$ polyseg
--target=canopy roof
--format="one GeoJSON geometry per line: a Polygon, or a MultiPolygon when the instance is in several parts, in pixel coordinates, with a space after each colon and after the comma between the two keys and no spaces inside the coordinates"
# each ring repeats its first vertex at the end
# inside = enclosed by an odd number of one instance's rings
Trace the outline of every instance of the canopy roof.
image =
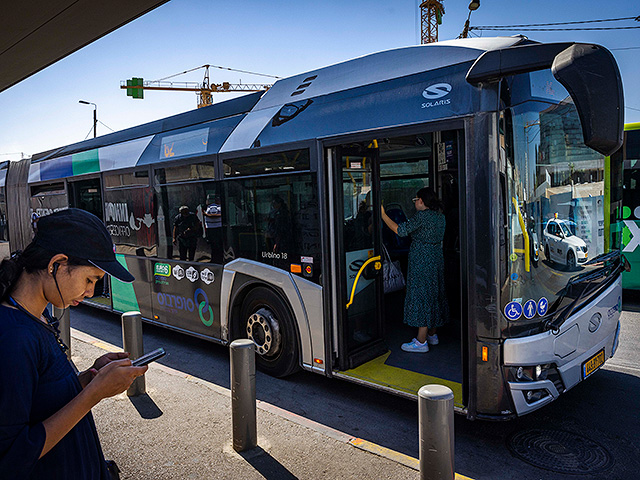
{"type": "Polygon", "coordinates": [[[12,86],[79,49],[168,1],[169,0],[138,0],[134,1],[116,0],[101,1],[89,0],[31,0],[27,1],[3,1],[0,34],[0,93],[12,86]]]}

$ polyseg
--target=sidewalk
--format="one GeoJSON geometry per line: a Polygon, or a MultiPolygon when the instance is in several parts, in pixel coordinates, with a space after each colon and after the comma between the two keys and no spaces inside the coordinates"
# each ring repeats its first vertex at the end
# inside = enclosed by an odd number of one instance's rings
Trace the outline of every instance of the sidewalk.
{"type": "MultiPolygon", "coordinates": [[[[229,390],[156,363],[151,364],[146,376],[147,395],[130,398],[125,393],[101,402],[93,411],[106,458],[115,460],[121,469],[123,479],[269,479],[274,480],[299,479],[419,479],[418,460],[324,426],[261,401],[257,402],[258,449],[240,454],[232,450],[231,402],[229,390]]],[[[72,353],[75,364],[81,371],[91,365],[94,359],[107,351],[119,351],[118,347],[106,344],[82,332],[72,329],[72,353]]],[[[455,479],[462,480],[468,478],[457,474],[455,479]]]]}

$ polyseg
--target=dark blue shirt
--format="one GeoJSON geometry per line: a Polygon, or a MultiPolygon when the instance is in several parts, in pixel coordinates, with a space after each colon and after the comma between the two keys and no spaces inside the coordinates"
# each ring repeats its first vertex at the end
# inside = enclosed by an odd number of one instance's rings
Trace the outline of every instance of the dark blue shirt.
{"type": "Polygon", "coordinates": [[[76,374],[66,356],[61,350],[53,334],[44,324],[18,310],[0,305],[0,479],[77,480],[108,480],[109,476],[92,415],[88,414],[44,456],[39,460],[45,441],[45,430],[42,422],[54,414],[72,400],[82,389],[76,374]]]}

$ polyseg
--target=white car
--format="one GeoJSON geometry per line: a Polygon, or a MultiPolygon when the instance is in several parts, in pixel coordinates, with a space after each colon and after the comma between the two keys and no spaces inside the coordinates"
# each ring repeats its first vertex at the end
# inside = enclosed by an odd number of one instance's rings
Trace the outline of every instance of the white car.
{"type": "Polygon", "coordinates": [[[570,269],[574,269],[577,265],[587,262],[588,258],[588,249],[586,244],[583,240],[572,233],[568,221],[557,219],[552,219],[547,222],[543,233],[544,249],[546,259],[551,262],[556,262],[565,265],[570,269]]]}

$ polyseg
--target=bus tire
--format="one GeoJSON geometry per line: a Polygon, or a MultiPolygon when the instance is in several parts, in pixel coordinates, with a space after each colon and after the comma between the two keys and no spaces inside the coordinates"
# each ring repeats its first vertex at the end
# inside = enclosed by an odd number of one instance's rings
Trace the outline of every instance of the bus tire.
{"type": "Polygon", "coordinates": [[[256,365],[258,369],[272,376],[279,378],[290,375],[299,369],[299,348],[298,339],[292,316],[288,308],[276,293],[266,287],[258,287],[251,290],[243,301],[241,310],[239,334],[240,338],[250,338],[256,345],[256,365]]]}

